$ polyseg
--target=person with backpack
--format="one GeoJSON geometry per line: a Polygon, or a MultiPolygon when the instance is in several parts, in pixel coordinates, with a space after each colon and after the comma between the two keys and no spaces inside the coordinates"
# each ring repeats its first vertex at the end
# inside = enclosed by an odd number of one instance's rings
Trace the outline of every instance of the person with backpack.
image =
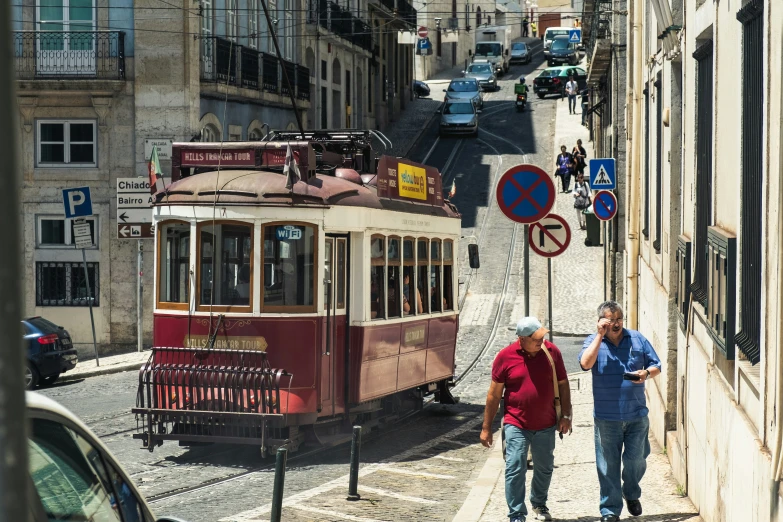
{"type": "Polygon", "coordinates": [[[571,152],[574,164],[574,168],[576,172],[575,175],[580,173],[583,174],[586,166],[586,159],[587,153],[585,148],[583,147],[581,139],[577,139],[576,145],[574,147],[571,152]]]}
{"type": "Polygon", "coordinates": [[[561,153],[557,156],[556,163],[556,170],[555,175],[561,177],[562,193],[569,193],[570,182],[571,176],[574,168],[574,164],[572,154],[568,153],[565,145],[561,145],[561,153]]]}
{"type": "Polygon", "coordinates": [[[589,186],[585,180],[583,172],[578,172],[576,176],[576,180],[573,192],[574,198],[574,207],[576,211],[579,225],[581,230],[586,230],[586,221],[583,211],[591,205],[590,192],[589,186]]]}
{"type": "Polygon", "coordinates": [[[511,522],[524,522],[527,516],[525,501],[525,480],[528,449],[532,452],[533,470],[530,498],[535,520],[553,520],[546,504],[554,466],[554,451],[557,431],[562,435],[571,431],[572,411],[569,382],[560,350],[553,344],[544,339],[548,332],[536,317],[523,317],[516,325],[517,339],[507,347],[499,351],[492,365],[492,379],[487,397],[480,439],[483,446],[489,448],[493,442],[492,425],[502,398],[504,406],[502,431],[505,442],[505,495],[509,510],[508,516],[511,522]]]}

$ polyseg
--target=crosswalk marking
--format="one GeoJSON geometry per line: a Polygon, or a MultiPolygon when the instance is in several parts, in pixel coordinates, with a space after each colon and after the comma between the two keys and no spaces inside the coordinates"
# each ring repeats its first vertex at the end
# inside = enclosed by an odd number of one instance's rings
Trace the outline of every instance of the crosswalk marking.
{"type": "Polygon", "coordinates": [[[392,491],[382,490],[382,489],[359,485],[357,489],[378,495],[385,496],[414,503],[425,504],[438,504],[439,502],[432,500],[400,494],[392,491]]]}
{"type": "Polygon", "coordinates": [[[417,476],[430,478],[447,479],[453,479],[457,477],[449,475],[445,475],[423,472],[391,467],[386,466],[379,469],[382,471],[394,473],[413,476],[417,476]]]}
{"type": "Polygon", "coordinates": [[[328,510],[302,505],[291,505],[292,508],[300,510],[328,516],[336,517],[355,522],[384,522],[384,521],[351,515],[334,511],[328,510]]]}

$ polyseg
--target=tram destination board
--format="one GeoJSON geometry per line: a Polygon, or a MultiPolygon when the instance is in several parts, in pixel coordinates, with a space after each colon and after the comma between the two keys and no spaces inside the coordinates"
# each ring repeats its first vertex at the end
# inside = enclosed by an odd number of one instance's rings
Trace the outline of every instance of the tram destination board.
{"type": "Polygon", "coordinates": [[[378,197],[439,206],[443,206],[443,195],[441,174],[434,168],[404,159],[382,156],[378,164],[377,175],[377,191],[378,197]]]}

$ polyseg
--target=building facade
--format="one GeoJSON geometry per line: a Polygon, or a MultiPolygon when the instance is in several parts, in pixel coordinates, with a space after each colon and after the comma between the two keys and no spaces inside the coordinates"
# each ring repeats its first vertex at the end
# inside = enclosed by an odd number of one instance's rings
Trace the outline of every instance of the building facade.
{"type": "MultiPolygon", "coordinates": [[[[21,0],[13,5],[15,61],[23,179],[20,196],[23,210],[26,315],[41,315],[67,328],[84,356],[93,353],[86,280],[90,283],[97,341],[102,352],[135,347],[137,338],[137,247],[140,240],[145,251],[143,274],[144,337],[147,344],[151,341],[152,277],[152,240],[119,239],[116,193],[117,178],[146,176],[150,141],[207,141],[260,139],[269,128],[296,128],[297,118],[291,98],[296,100],[299,116],[305,124],[310,96],[309,71],[298,62],[301,24],[305,11],[293,0],[273,0],[268,3],[273,30],[277,31],[283,60],[277,60],[260,0],[222,0],[143,2],[136,0],[21,0]],[[72,224],[64,216],[62,189],[83,186],[91,188],[94,215],[87,220],[93,231],[94,247],[86,249],[87,280],[82,267],[82,253],[75,248],[72,224]]],[[[167,174],[171,164],[164,154],[161,165],[167,174]]]]}
{"type": "Polygon", "coordinates": [[[780,520],[783,427],[778,409],[783,397],[783,359],[781,355],[781,269],[783,178],[782,86],[783,3],[767,0],[724,2],[710,0],[628,0],[628,79],[624,110],[627,122],[624,231],[623,235],[624,289],[627,327],[637,328],[651,340],[662,359],[663,374],[647,385],[652,435],[665,447],[676,478],[706,521],[746,520],[763,521],[780,520]]]}

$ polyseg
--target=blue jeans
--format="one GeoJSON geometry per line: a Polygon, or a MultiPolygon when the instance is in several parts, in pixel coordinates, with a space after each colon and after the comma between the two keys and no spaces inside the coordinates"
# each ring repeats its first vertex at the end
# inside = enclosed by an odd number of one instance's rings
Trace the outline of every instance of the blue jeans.
{"type": "Polygon", "coordinates": [[[623,508],[623,498],[630,500],[638,500],[641,496],[640,482],[646,470],[646,459],[651,452],[648,438],[649,420],[647,416],[631,421],[609,421],[594,419],[594,432],[597,470],[600,488],[600,511],[602,516],[614,514],[619,517],[623,508]]]}
{"type": "Polygon", "coordinates": [[[575,113],[576,105],[576,95],[568,95],[569,107],[569,112],[571,113],[575,113]]]}
{"type": "Polygon", "coordinates": [[[554,455],[556,426],[537,431],[523,430],[513,425],[505,424],[503,428],[506,442],[505,481],[505,493],[509,511],[509,518],[520,518],[524,520],[527,515],[527,509],[525,503],[525,480],[527,468],[527,453],[530,446],[533,463],[533,475],[530,496],[531,505],[535,507],[545,506],[554,466],[554,455]]]}

